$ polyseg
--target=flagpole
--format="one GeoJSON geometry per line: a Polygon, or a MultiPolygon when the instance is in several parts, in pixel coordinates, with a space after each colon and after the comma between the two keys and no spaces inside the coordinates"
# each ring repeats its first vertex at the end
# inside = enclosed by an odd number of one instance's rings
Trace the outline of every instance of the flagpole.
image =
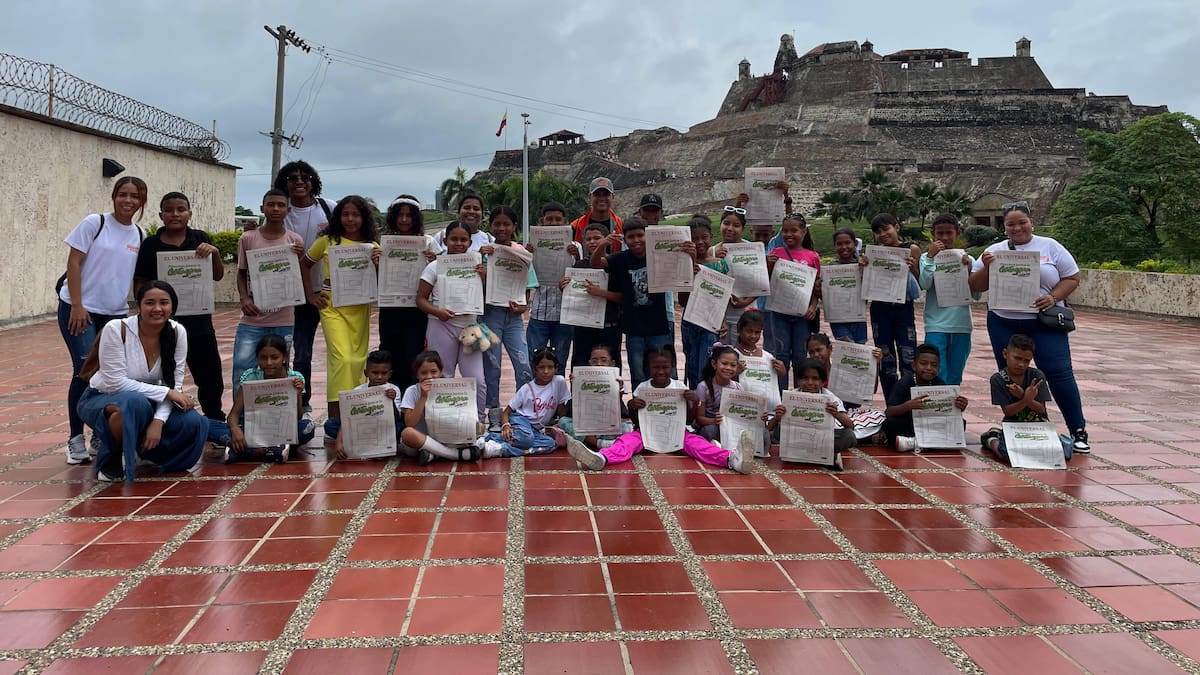
{"type": "Polygon", "coordinates": [[[522,212],[523,242],[527,244],[529,241],[529,178],[528,155],[528,127],[530,124],[528,113],[520,113],[523,120],[523,143],[522,147],[523,167],[522,198],[522,212]]]}

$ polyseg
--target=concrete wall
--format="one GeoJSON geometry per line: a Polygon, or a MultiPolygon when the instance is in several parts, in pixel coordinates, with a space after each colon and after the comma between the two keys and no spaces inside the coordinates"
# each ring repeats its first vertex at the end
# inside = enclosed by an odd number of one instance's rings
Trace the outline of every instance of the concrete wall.
{"type": "Polygon", "coordinates": [[[111,211],[111,191],[117,178],[104,178],[101,173],[102,158],[112,158],[127,168],[121,175],[142,177],[150,187],[147,208],[139,223],[143,228],[159,223],[157,203],[167,191],[180,190],[189,196],[193,206],[192,226],[212,232],[233,229],[234,219],[236,166],[201,161],[173,152],[73,125],[51,121],[7,106],[0,106],[0,193],[7,197],[0,201],[0,229],[5,245],[0,248],[0,326],[51,313],[57,307],[52,285],[65,268],[67,248],[62,240],[88,213],[111,211]]]}
{"type": "Polygon", "coordinates": [[[1200,275],[1186,275],[1083,269],[1081,273],[1081,283],[1070,299],[1071,303],[1077,306],[1154,315],[1194,318],[1200,318],[1200,275]]]}

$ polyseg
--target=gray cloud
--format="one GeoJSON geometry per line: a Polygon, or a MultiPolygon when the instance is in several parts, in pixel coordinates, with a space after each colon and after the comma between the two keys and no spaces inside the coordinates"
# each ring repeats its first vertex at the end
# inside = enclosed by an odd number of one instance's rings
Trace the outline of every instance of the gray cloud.
{"type": "MultiPolygon", "coordinates": [[[[508,148],[520,148],[520,111],[532,112],[531,137],[568,127],[593,139],[666,124],[684,128],[712,117],[744,57],[758,74],[770,70],[781,33],[793,33],[801,53],[822,42],[871,39],[880,52],[940,45],[970,51],[973,57],[1011,55],[1016,38],[1027,34],[1040,65],[1057,87],[1084,87],[1099,94],[1129,94],[1137,104],[1167,104],[1174,110],[1200,112],[1200,96],[1193,65],[1199,46],[1200,4],[1187,0],[1147,0],[1133,7],[1111,0],[1060,5],[1029,0],[1004,3],[865,2],[801,7],[789,2],[701,4],[677,0],[628,6],[519,0],[503,3],[248,3],[225,1],[186,4],[145,2],[132,7],[59,1],[19,0],[5,4],[9,19],[0,28],[3,51],[54,64],[81,77],[202,124],[217,121],[219,135],[232,146],[230,162],[244,167],[238,182],[238,203],[255,206],[269,179],[270,145],[258,132],[271,128],[276,48],[261,26],[285,23],[311,43],[337,48],[303,134],[303,146],[284,155],[309,160],[322,172],[328,197],[357,192],[384,202],[404,191],[431,201],[436,185],[460,164],[472,171],[484,168],[505,140],[494,136],[502,114],[509,111],[508,148]],[[376,63],[366,69],[347,53],[491,89],[579,107],[589,112],[568,110],[447,82],[431,87],[428,80],[376,63]],[[345,171],[335,169],[416,162],[421,164],[345,171]],[[38,27],[54,26],[53,40],[38,27]]],[[[319,56],[289,49],[286,103],[291,103],[319,63],[319,56]]],[[[302,96],[284,123],[286,133],[296,132],[306,98],[302,96]]]]}

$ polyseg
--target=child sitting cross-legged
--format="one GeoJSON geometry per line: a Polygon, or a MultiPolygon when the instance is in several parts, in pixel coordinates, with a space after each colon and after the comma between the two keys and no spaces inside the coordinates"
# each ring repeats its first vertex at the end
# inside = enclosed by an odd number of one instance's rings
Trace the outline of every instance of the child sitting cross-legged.
{"type": "MultiPolygon", "coordinates": [[[[383,386],[387,388],[386,395],[394,403],[394,416],[396,436],[399,440],[405,425],[401,409],[402,393],[398,386],[390,382],[393,374],[391,363],[391,354],[385,350],[378,350],[368,353],[365,363],[364,375],[368,381],[355,387],[355,391],[372,387],[383,386]]],[[[342,424],[339,418],[330,417],[323,426],[325,437],[329,439],[335,439],[335,453],[339,460],[346,457],[343,438],[340,434],[342,424]]],[[[405,448],[400,446],[401,453],[405,453],[405,448]]],[[[416,452],[407,452],[411,456],[415,456],[416,452]]]]}
{"type": "MultiPolygon", "coordinates": [[[[904,375],[887,395],[886,419],[883,424],[883,433],[893,441],[898,452],[920,452],[916,443],[912,411],[923,407],[929,396],[923,395],[912,397],[912,388],[918,386],[937,386],[946,384],[938,375],[940,363],[940,353],[936,346],[922,343],[916,347],[912,374],[904,375]]],[[[960,395],[955,400],[955,407],[960,411],[965,410],[968,404],[967,398],[960,395]]]]}
{"type": "MultiPolygon", "coordinates": [[[[1034,354],[1035,342],[1028,336],[1017,332],[1010,339],[1008,345],[1002,352],[1006,362],[1005,368],[992,375],[990,381],[992,403],[999,406],[1004,414],[1003,422],[1049,422],[1046,404],[1051,398],[1044,374],[1038,369],[1030,366],[1034,354]]],[[[1009,460],[1002,428],[994,427],[981,434],[981,445],[1005,461],[1009,460]]],[[[1073,454],[1073,439],[1060,434],[1065,459],[1070,460],[1073,454]]]]}
{"type": "MultiPolygon", "coordinates": [[[[688,414],[689,422],[694,421],[694,407],[700,399],[681,382],[670,377],[670,373],[675,367],[675,353],[670,346],[652,348],[646,351],[643,365],[650,378],[636,388],[628,405],[637,425],[636,413],[647,405],[641,396],[650,389],[685,389],[684,398],[689,405],[688,414]]],[[[724,467],[739,473],[751,473],[755,446],[752,434],[743,431],[736,450],[723,449],[698,435],[684,431],[683,453],[707,464],[724,467]]],[[[583,443],[573,438],[566,438],[567,450],[586,470],[601,471],[606,465],[628,461],[636,454],[646,450],[640,431],[633,431],[619,437],[612,445],[597,452],[591,450],[583,443]]],[[[651,452],[661,452],[650,447],[651,452]]]]}
{"type": "Polygon", "coordinates": [[[566,444],[566,434],[552,424],[565,412],[565,405],[572,397],[564,377],[557,374],[559,360],[553,348],[541,347],[532,354],[533,379],[520,387],[500,414],[501,432],[488,432],[477,440],[476,445],[482,452],[482,458],[514,457],[549,453],[566,444]]]}
{"type": "MultiPolygon", "coordinates": [[[[599,436],[591,435],[581,436],[574,430],[573,401],[568,400],[565,405],[564,416],[560,417],[557,423],[558,428],[568,435],[584,442],[590,448],[605,448],[611,446],[619,435],[603,435],[599,436]]],[[[617,367],[611,347],[607,344],[597,342],[591,347],[589,360],[587,365],[595,367],[617,367]]],[[[627,433],[633,430],[632,424],[629,420],[629,412],[624,402],[619,400],[623,394],[623,382],[618,378],[618,390],[613,393],[618,398],[620,410],[622,433],[627,433]]]]}

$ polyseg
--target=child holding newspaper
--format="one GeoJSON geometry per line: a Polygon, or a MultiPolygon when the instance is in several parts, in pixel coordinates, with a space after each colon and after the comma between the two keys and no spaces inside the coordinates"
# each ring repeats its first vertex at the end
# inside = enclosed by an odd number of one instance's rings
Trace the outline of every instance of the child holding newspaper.
{"type": "Polygon", "coordinates": [[[523,384],[500,414],[501,431],[488,433],[477,440],[476,444],[482,451],[483,458],[513,457],[549,453],[566,444],[566,435],[553,425],[555,420],[565,413],[565,405],[571,398],[571,391],[564,377],[557,374],[559,360],[553,348],[544,347],[535,351],[532,358],[534,375],[532,380],[523,384]]]}
{"type": "MultiPolygon", "coordinates": [[[[794,374],[797,390],[807,393],[824,395],[828,400],[825,411],[834,419],[834,461],[833,468],[843,469],[841,453],[855,446],[857,442],[853,429],[854,425],[847,413],[842,401],[824,386],[829,374],[819,360],[808,358],[801,362],[794,374]]],[[[783,405],[779,405],[767,422],[768,429],[774,431],[787,411],[783,405]]]]}
{"type": "MultiPolygon", "coordinates": [[[[419,465],[426,466],[436,458],[454,461],[477,461],[480,455],[479,449],[471,445],[452,448],[429,436],[425,415],[425,408],[432,381],[443,376],[443,360],[437,351],[426,351],[417,355],[411,367],[417,383],[405,389],[400,405],[405,427],[401,433],[402,452],[406,454],[416,453],[419,465]]],[[[482,431],[483,425],[477,422],[478,428],[482,431]]]]}

